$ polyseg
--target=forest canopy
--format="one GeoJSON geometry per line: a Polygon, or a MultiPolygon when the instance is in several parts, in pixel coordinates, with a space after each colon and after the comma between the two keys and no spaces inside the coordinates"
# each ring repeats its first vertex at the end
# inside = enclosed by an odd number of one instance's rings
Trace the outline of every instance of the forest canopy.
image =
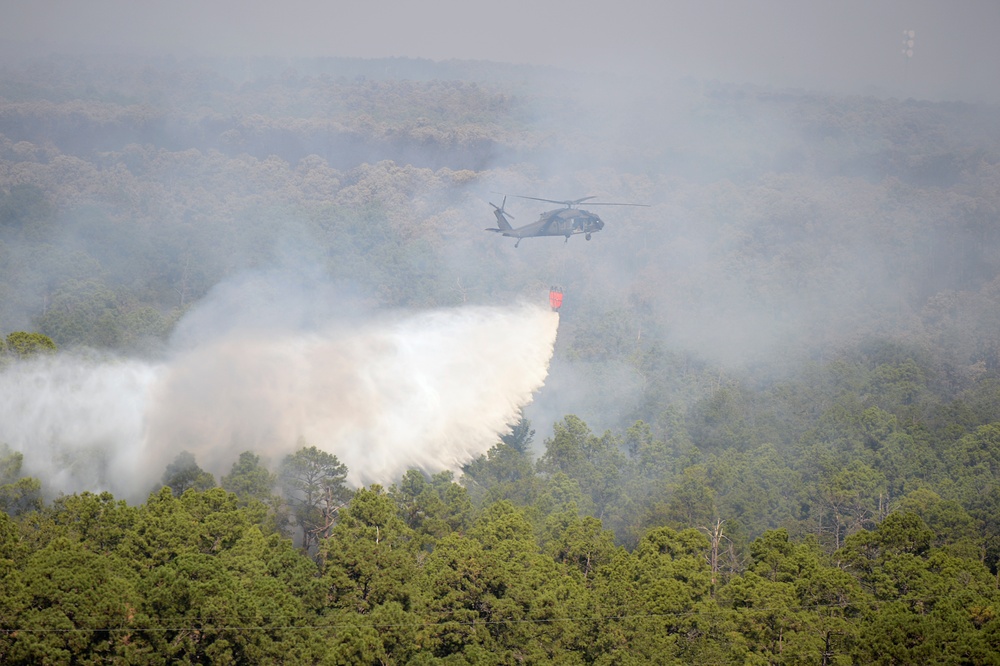
{"type": "MultiPolygon", "coordinates": [[[[51,57],[0,71],[0,384],[4,396],[0,446],[0,662],[26,663],[70,661],[295,663],[834,663],[993,662],[1000,645],[1000,114],[992,106],[861,97],[691,81],[655,81],[487,63],[333,59],[135,60],[51,57]],[[328,333],[331,320],[362,333],[418,319],[483,351],[455,394],[463,397],[504,367],[526,373],[532,346],[495,334],[483,342],[439,316],[542,300],[554,283],[566,293],[555,342],[533,399],[485,448],[448,445],[448,464],[433,455],[377,484],[332,444],[302,436],[254,448],[273,433],[266,411],[240,405],[244,424],[200,448],[180,435],[135,474],[109,446],[142,431],[142,419],[119,419],[156,373],[212,334],[220,339],[256,315],[253,342],[293,339],[301,347],[328,333]],[[600,209],[607,226],[592,239],[529,238],[519,245],[483,232],[503,196],[524,223],[550,206],[515,197],[641,202],[650,206],[600,209]],[[139,500],[106,491],[131,474],[142,478],[139,500]],[[43,467],[32,454],[42,449],[62,452],[43,467]],[[68,387],[94,400],[66,406],[68,387]]],[[[284,381],[279,373],[239,376],[247,392],[192,391],[191,403],[211,403],[284,381]]],[[[328,401],[361,423],[367,408],[337,393],[328,401]]],[[[405,338],[382,337],[378,349],[430,348],[405,338]]],[[[413,410],[394,432],[434,429],[413,410]]],[[[458,361],[434,370],[460,376],[458,361]]],[[[421,377],[405,386],[435,392],[421,377]]]]}

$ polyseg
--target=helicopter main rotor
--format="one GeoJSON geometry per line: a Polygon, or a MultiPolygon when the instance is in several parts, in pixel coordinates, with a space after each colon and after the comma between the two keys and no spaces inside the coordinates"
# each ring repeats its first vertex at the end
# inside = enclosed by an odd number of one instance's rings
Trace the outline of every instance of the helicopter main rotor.
{"type": "MultiPolygon", "coordinates": [[[[569,208],[590,200],[596,198],[596,196],[589,196],[573,200],[558,200],[520,195],[512,195],[518,198],[533,200],[563,205],[569,208]]],[[[650,207],[645,204],[608,202],[589,202],[588,206],[608,205],[627,206],[650,207]]]]}

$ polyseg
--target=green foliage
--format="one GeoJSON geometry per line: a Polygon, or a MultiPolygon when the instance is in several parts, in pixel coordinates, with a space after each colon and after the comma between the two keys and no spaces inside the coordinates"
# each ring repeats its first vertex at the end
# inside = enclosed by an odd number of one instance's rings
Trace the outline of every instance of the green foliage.
{"type": "Polygon", "coordinates": [[[41,482],[37,479],[21,476],[21,469],[23,462],[23,453],[16,451],[12,451],[6,444],[0,443],[0,512],[14,516],[37,510],[42,507],[41,482]]]}
{"type": "Polygon", "coordinates": [[[961,500],[970,501],[984,489],[996,483],[1000,478],[1000,422],[982,425],[974,432],[963,436],[949,451],[949,470],[958,480],[956,489],[961,500]]]}
{"type": "Polygon", "coordinates": [[[482,651],[501,662],[516,660],[549,661],[563,653],[562,646],[573,646],[578,639],[573,627],[565,625],[565,604],[583,600],[584,591],[569,580],[560,577],[552,560],[539,554],[526,515],[507,502],[499,502],[491,507],[465,538],[453,535],[444,538],[427,558],[423,612],[434,620],[422,628],[418,641],[437,658],[471,659],[482,651]]]}
{"type": "Polygon", "coordinates": [[[397,510],[407,525],[418,534],[431,541],[454,531],[462,531],[471,523],[473,511],[472,502],[466,488],[454,482],[453,474],[449,471],[439,473],[429,478],[419,470],[411,469],[402,478],[399,483],[389,490],[389,495],[395,503],[397,510]]]}
{"type": "Polygon", "coordinates": [[[740,451],[753,447],[757,442],[752,427],[752,397],[738,387],[723,387],[702,400],[693,407],[687,421],[687,427],[693,442],[700,449],[706,451],[735,450],[740,451]]]}
{"type": "Polygon", "coordinates": [[[167,467],[162,478],[163,485],[169,488],[175,496],[179,496],[190,489],[202,491],[215,486],[215,480],[213,476],[199,467],[193,454],[187,451],[182,451],[167,467]]]}
{"type": "Polygon", "coordinates": [[[866,527],[871,527],[885,511],[886,496],[885,479],[882,474],[860,461],[853,461],[849,467],[834,474],[820,486],[820,500],[827,512],[827,524],[831,523],[835,544],[839,547],[843,537],[866,527]]]}
{"type": "Polygon", "coordinates": [[[523,505],[532,503],[538,495],[538,479],[536,478],[534,460],[528,452],[520,450],[514,444],[501,441],[489,449],[487,453],[467,463],[463,468],[463,481],[468,488],[472,497],[479,504],[509,499],[523,505]]]}
{"type": "Polygon", "coordinates": [[[697,525],[707,525],[720,515],[715,502],[715,492],[712,488],[705,468],[701,466],[692,466],[685,469],[680,477],[666,487],[664,493],[667,499],[654,505],[648,520],[649,524],[669,526],[682,529],[686,526],[697,525]]]}
{"type": "Polygon", "coordinates": [[[859,634],[857,649],[859,659],[876,663],[919,660],[968,659],[976,663],[987,663],[992,657],[986,657],[996,641],[984,630],[993,611],[984,611],[984,605],[993,606],[997,599],[995,581],[979,560],[952,555],[945,549],[932,548],[934,534],[915,513],[897,514],[888,516],[874,533],[862,533],[849,538],[841,552],[844,558],[858,573],[859,582],[880,602],[863,621],[867,629],[859,634]]]}
{"type": "MultiPolygon", "coordinates": [[[[541,516],[504,500],[488,505],[466,532],[419,533],[408,525],[417,499],[436,486],[444,491],[447,476],[435,481],[416,473],[390,495],[377,485],[356,492],[319,548],[319,567],[284,536],[260,532],[263,508],[217,488],[174,496],[168,487],[134,508],[106,494],[65,496],[27,522],[0,515],[0,577],[6,594],[0,599],[0,653],[6,664],[56,661],[150,661],[254,663],[376,660],[420,663],[427,660],[558,663],[630,663],[883,662],[964,655],[976,663],[988,662],[996,646],[998,597],[994,579],[976,557],[933,546],[935,535],[915,513],[892,513],[874,530],[851,535],[834,560],[827,561],[816,539],[796,541],[784,530],[768,531],[752,542],[744,571],[718,580],[710,564],[713,543],[701,529],[648,529],[631,552],[619,547],[597,519],[565,511],[541,516]]],[[[917,493],[912,503],[930,513],[935,498],[917,493]]]]}
{"type": "Polygon", "coordinates": [[[53,502],[52,507],[45,512],[52,525],[52,531],[86,543],[94,552],[107,554],[115,552],[135,525],[139,511],[120,500],[115,500],[111,494],[106,492],[95,494],[85,492],[81,494],[60,497],[53,502]]]}
{"type": "Polygon", "coordinates": [[[538,462],[538,471],[551,475],[562,473],[578,481],[581,490],[593,504],[595,515],[600,519],[622,497],[623,485],[623,471],[626,459],[618,439],[609,432],[600,437],[593,435],[585,423],[576,416],[568,415],[562,423],[555,423],[554,436],[545,442],[545,452],[538,462]]]}
{"type": "Polygon", "coordinates": [[[543,536],[540,540],[544,552],[552,557],[556,562],[576,569],[588,580],[597,568],[609,563],[616,552],[613,533],[604,529],[600,521],[590,516],[581,517],[573,511],[566,511],[547,516],[543,528],[543,536]]]}
{"type": "Polygon", "coordinates": [[[273,491],[277,484],[277,477],[261,464],[260,456],[248,451],[240,454],[239,459],[233,465],[229,474],[220,478],[220,486],[228,492],[234,493],[244,503],[256,501],[266,504],[274,504],[274,498],[273,491]]]}
{"type": "Polygon", "coordinates": [[[23,477],[12,483],[0,485],[0,510],[10,515],[15,516],[41,508],[42,502],[41,481],[30,477],[23,477]]]}
{"type": "Polygon", "coordinates": [[[82,543],[58,537],[26,560],[21,574],[27,585],[24,608],[19,609],[17,624],[19,639],[11,646],[9,663],[23,663],[68,662],[76,659],[101,660],[112,658],[119,652],[121,642],[141,602],[133,575],[114,561],[92,552],[82,543]]]}
{"type": "Polygon", "coordinates": [[[976,520],[955,500],[945,500],[929,489],[918,489],[902,498],[896,507],[896,511],[903,513],[912,513],[920,517],[934,534],[934,547],[961,542],[974,542],[977,534],[976,520]]]}
{"type": "Polygon", "coordinates": [[[382,488],[376,485],[356,492],[348,505],[341,512],[340,519],[320,548],[324,579],[330,606],[366,616],[389,603],[402,612],[410,611],[419,592],[412,584],[417,574],[414,554],[419,542],[397,513],[395,505],[382,488]]]}
{"type": "Polygon", "coordinates": [[[41,354],[50,354],[56,352],[57,348],[52,339],[47,336],[40,333],[32,333],[20,331],[7,334],[5,350],[20,359],[24,359],[41,354]]]}
{"type": "Polygon", "coordinates": [[[524,455],[529,452],[530,448],[535,432],[531,427],[530,421],[522,416],[518,422],[512,428],[510,433],[500,435],[501,441],[524,455]]]}
{"type": "Polygon", "coordinates": [[[302,548],[307,551],[314,547],[321,539],[329,534],[339,511],[351,498],[352,493],[345,483],[347,469],[335,455],[321,451],[314,446],[306,446],[305,440],[301,438],[298,443],[303,446],[282,461],[278,476],[279,483],[296,522],[302,531],[302,548]]]}
{"type": "Polygon", "coordinates": [[[50,307],[37,320],[40,330],[61,345],[77,344],[101,348],[113,348],[120,344],[122,335],[120,320],[121,310],[118,297],[112,289],[97,279],[68,281],[53,295],[50,307]]]}

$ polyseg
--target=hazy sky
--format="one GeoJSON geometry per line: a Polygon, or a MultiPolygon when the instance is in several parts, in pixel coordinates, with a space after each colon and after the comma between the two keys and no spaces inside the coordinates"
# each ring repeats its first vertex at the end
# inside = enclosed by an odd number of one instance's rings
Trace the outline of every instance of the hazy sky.
{"type": "Polygon", "coordinates": [[[591,70],[638,71],[702,78],[856,92],[892,92],[917,96],[1000,100],[1000,0],[511,0],[483,2],[476,0],[167,0],[1,0],[0,47],[5,57],[24,53],[71,52],[273,55],[294,56],[422,57],[437,60],[472,59],[565,66],[591,70]],[[916,31],[912,58],[905,64],[901,49],[904,29],[916,31]]]}

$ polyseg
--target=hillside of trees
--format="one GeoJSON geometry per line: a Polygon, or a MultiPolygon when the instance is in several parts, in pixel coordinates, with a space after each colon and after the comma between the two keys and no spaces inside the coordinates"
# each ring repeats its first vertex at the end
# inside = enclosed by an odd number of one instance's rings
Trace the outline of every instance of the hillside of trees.
{"type": "Polygon", "coordinates": [[[514,303],[560,284],[566,293],[549,380],[518,423],[460,471],[411,470],[392,484],[350,488],[345,465],[311,441],[270,467],[248,450],[217,478],[185,451],[168,466],[144,503],[132,504],[103,491],[64,494],[23,468],[24,453],[0,444],[0,663],[824,663],[996,663],[1000,648],[1000,112],[990,106],[829,95],[691,81],[642,81],[491,63],[406,60],[112,60],[51,58],[0,73],[0,372],[43,355],[89,353],[118,358],[163,359],[185,314],[225,279],[271,269],[321,275],[377,311],[514,303]],[[503,196],[521,224],[548,208],[515,196],[649,203],[600,209],[607,226],[591,240],[527,239],[520,245],[484,232],[503,196]]]}

